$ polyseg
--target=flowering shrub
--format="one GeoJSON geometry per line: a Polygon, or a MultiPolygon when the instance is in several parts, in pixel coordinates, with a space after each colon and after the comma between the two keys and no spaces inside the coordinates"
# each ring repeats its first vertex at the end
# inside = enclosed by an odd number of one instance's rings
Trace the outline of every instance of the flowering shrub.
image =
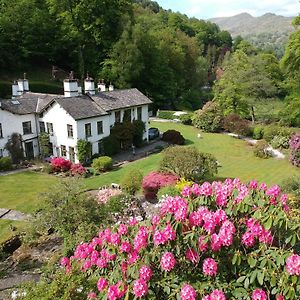
{"type": "Polygon", "coordinates": [[[80,163],[76,164],[73,164],[70,169],[71,175],[76,176],[83,176],[87,171],[85,167],[80,163]]]}
{"type": "Polygon", "coordinates": [[[291,151],[290,160],[293,165],[297,167],[300,165],[300,135],[298,134],[294,134],[289,141],[289,143],[291,151]]]}
{"type": "Polygon", "coordinates": [[[62,157],[56,157],[51,159],[51,165],[54,172],[64,172],[69,171],[72,165],[72,163],[68,160],[67,160],[62,157]]]}
{"type": "Polygon", "coordinates": [[[252,180],[247,186],[236,179],[227,179],[224,183],[218,182],[198,184],[184,188],[182,196],[165,198],[161,203],[159,215],[154,215],[152,219],[138,223],[134,218],[127,224],[120,224],[101,231],[91,242],[78,245],[72,257],[61,259],[70,280],[79,274],[84,273],[83,292],[99,299],[146,299],[216,300],[239,299],[265,300],[270,299],[298,299],[300,292],[300,256],[292,249],[299,249],[300,224],[291,225],[288,214],[287,195],[281,193],[280,188],[276,185],[269,188],[252,180]]]}
{"type": "Polygon", "coordinates": [[[155,172],[151,172],[143,178],[142,185],[144,195],[147,200],[156,199],[156,197],[158,190],[162,187],[175,184],[179,179],[179,177],[175,175],[171,174],[155,172]]]}
{"type": "Polygon", "coordinates": [[[122,194],[122,190],[118,189],[108,188],[103,188],[102,190],[101,188],[97,194],[97,195],[96,199],[98,203],[103,204],[107,203],[107,202],[111,197],[115,196],[120,195],[122,194]]]}

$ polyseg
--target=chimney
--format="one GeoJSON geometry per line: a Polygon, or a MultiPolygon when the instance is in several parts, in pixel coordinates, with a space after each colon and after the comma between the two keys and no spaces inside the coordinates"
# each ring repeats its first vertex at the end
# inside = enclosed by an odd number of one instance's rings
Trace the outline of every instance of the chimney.
{"type": "Polygon", "coordinates": [[[98,91],[101,92],[105,92],[106,90],[106,86],[103,79],[100,79],[102,80],[98,82],[98,91]]]}
{"type": "Polygon", "coordinates": [[[109,90],[109,91],[113,91],[114,89],[114,87],[110,81],[109,90]]]}
{"type": "Polygon", "coordinates": [[[78,80],[78,95],[81,96],[82,94],[82,88],[80,83],[78,80]]]}
{"type": "Polygon", "coordinates": [[[87,76],[85,80],[84,81],[84,85],[85,93],[89,93],[91,95],[95,95],[95,86],[94,79],[90,77],[88,73],[87,72],[87,76]]]}
{"type": "Polygon", "coordinates": [[[75,72],[71,71],[69,77],[69,78],[64,80],[64,96],[67,97],[74,97],[78,96],[78,82],[75,78],[74,80],[74,73],[75,72]]]}
{"type": "Polygon", "coordinates": [[[28,92],[29,90],[29,83],[27,78],[26,80],[26,73],[24,73],[23,76],[24,76],[23,83],[24,88],[24,92],[28,92]]]}
{"type": "Polygon", "coordinates": [[[19,94],[19,89],[18,82],[16,81],[14,81],[12,85],[12,99],[13,99],[21,94],[19,94]]]}

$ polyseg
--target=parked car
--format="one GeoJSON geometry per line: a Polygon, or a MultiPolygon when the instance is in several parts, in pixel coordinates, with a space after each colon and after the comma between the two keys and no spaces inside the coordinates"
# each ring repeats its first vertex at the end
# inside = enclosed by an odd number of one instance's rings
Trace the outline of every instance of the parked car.
{"type": "Polygon", "coordinates": [[[159,132],[158,128],[150,127],[152,128],[149,128],[148,132],[148,136],[149,140],[151,140],[159,137],[160,136],[160,132],[159,132]]]}

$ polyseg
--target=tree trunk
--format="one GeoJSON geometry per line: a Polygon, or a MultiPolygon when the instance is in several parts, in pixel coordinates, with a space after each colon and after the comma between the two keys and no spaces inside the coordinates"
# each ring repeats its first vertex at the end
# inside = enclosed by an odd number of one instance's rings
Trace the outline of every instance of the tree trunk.
{"type": "Polygon", "coordinates": [[[251,106],[251,115],[253,125],[255,121],[255,115],[254,108],[255,107],[251,106]]]}

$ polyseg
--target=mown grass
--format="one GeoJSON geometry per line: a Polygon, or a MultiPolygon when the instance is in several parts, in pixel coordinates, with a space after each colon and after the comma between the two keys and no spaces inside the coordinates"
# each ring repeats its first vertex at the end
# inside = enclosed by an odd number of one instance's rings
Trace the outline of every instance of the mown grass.
{"type": "Polygon", "coordinates": [[[28,225],[28,222],[24,221],[14,221],[10,220],[0,219],[0,244],[21,231],[28,225]]]}
{"type": "MultiPolygon", "coordinates": [[[[264,159],[256,158],[253,154],[253,147],[249,145],[244,141],[222,134],[201,133],[201,138],[196,137],[200,131],[192,127],[174,123],[169,123],[151,122],[151,127],[157,127],[162,131],[173,129],[180,131],[187,140],[187,143],[196,147],[201,151],[213,154],[217,159],[221,166],[217,175],[217,179],[233,178],[237,177],[245,182],[254,179],[269,184],[279,184],[285,179],[296,174],[300,175],[300,171],[289,163],[287,159],[274,159],[276,158],[264,159]]],[[[0,207],[13,209],[28,213],[32,212],[39,206],[40,202],[39,194],[46,191],[54,185],[59,179],[51,175],[29,171],[0,177],[0,207]]],[[[119,183],[122,177],[128,170],[132,169],[141,171],[144,175],[158,168],[162,155],[160,154],[155,154],[150,156],[122,166],[116,170],[97,176],[88,178],[83,180],[87,190],[96,189],[102,186],[111,184],[112,182],[119,183]]],[[[24,224],[13,221],[0,220],[0,241],[14,233],[10,229],[9,223],[17,227],[23,228],[24,224]]]]}

